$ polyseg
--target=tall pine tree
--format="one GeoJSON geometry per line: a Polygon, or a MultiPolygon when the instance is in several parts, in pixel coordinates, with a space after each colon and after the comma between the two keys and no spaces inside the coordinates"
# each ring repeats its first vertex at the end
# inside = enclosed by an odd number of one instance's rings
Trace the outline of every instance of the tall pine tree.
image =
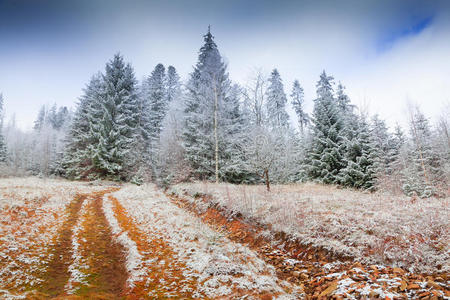
{"type": "Polygon", "coordinates": [[[136,153],[131,152],[136,143],[139,126],[139,117],[137,92],[136,81],[133,69],[130,64],[126,64],[120,54],[116,54],[112,60],[107,63],[103,77],[104,93],[100,94],[101,113],[100,122],[91,127],[92,134],[98,139],[98,144],[90,145],[90,149],[93,156],[93,162],[100,175],[109,178],[117,180],[130,178],[131,174],[135,173],[138,166],[134,165],[136,153]]]}
{"type": "Polygon", "coordinates": [[[210,30],[204,37],[204,44],[200,50],[198,61],[186,85],[185,110],[184,128],[182,134],[186,159],[190,165],[194,176],[198,178],[218,180],[220,176],[227,173],[226,169],[231,170],[230,154],[227,148],[232,140],[234,129],[232,128],[239,126],[239,116],[240,112],[237,100],[227,73],[226,68],[210,30]]]}
{"type": "Polygon", "coordinates": [[[284,89],[281,77],[277,69],[274,69],[271,74],[270,78],[268,79],[269,83],[266,93],[266,105],[268,121],[272,128],[289,127],[289,116],[286,111],[286,107],[287,99],[284,89]]]}
{"type": "Polygon", "coordinates": [[[310,179],[325,183],[339,183],[339,172],[345,165],[343,154],[344,129],[345,123],[337,103],[333,95],[333,77],[329,76],[323,71],[317,84],[317,97],[314,101],[314,108],[312,118],[313,130],[311,144],[307,157],[308,172],[310,179]]]}
{"type": "Polygon", "coordinates": [[[88,146],[99,142],[98,139],[91,133],[91,126],[95,126],[99,121],[101,110],[99,99],[104,89],[101,73],[99,73],[92,77],[84,90],[84,94],[80,97],[68,134],[63,160],[63,167],[67,177],[77,179],[86,178],[93,173],[95,177],[95,172],[91,153],[88,146]]]}
{"type": "Polygon", "coordinates": [[[296,113],[299,125],[300,132],[303,136],[305,129],[309,122],[309,118],[308,114],[304,111],[304,92],[298,80],[295,80],[293,84],[291,95],[292,102],[291,102],[293,106],[296,113]]]}

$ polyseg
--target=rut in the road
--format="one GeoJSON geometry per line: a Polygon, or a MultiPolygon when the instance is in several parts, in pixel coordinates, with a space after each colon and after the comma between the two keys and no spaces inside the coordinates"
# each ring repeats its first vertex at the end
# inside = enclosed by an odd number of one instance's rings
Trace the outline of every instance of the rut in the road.
{"type": "Polygon", "coordinates": [[[83,194],[78,194],[71,203],[67,206],[66,211],[68,217],[59,230],[58,234],[52,242],[51,246],[52,248],[51,252],[52,258],[48,265],[46,272],[40,276],[43,282],[39,290],[45,295],[54,297],[63,293],[64,287],[70,276],[68,270],[68,269],[72,262],[72,256],[71,252],[72,244],[72,229],[77,221],[81,207],[88,195],[83,194]]]}
{"type": "Polygon", "coordinates": [[[128,275],[125,265],[125,250],[122,245],[116,242],[113,238],[112,233],[103,211],[102,207],[103,195],[112,190],[98,192],[90,194],[91,202],[87,205],[86,213],[83,217],[81,224],[80,254],[86,263],[86,267],[83,271],[87,276],[74,292],[81,296],[93,297],[102,295],[109,299],[120,298],[126,286],[126,282],[128,275]]]}
{"type": "Polygon", "coordinates": [[[114,299],[121,297],[125,287],[128,274],[125,265],[125,252],[122,246],[114,241],[110,228],[102,209],[102,199],[104,194],[112,192],[112,188],[98,192],[78,195],[66,209],[68,216],[52,244],[52,260],[42,277],[43,283],[39,289],[44,297],[54,297],[66,295],[65,287],[70,279],[69,267],[73,262],[73,247],[72,243],[73,235],[73,228],[80,217],[81,219],[80,241],[79,251],[86,265],[82,272],[86,274],[84,282],[75,287],[75,294],[86,297],[114,299]],[[85,213],[80,216],[80,211],[84,201],[88,201],[85,213]]]}

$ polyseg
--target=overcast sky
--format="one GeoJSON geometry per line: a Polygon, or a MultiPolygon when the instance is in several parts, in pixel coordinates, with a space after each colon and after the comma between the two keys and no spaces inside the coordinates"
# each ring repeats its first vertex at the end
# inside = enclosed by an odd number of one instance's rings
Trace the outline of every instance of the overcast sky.
{"type": "Polygon", "coordinates": [[[270,1],[216,0],[194,1],[136,1],[88,0],[84,1],[0,0],[0,92],[4,94],[7,117],[15,113],[18,124],[23,128],[30,128],[41,105],[55,103],[73,107],[92,74],[103,69],[105,64],[119,50],[134,67],[139,80],[150,73],[157,63],[175,66],[183,78],[187,77],[196,61],[199,49],[203,42],[202,37],[209,25],[221,52],[228,63],[231,80],[244,84],[254,68],[261,68],[268,73],[276,66],[284,81],[286,93],[290,93],[293,80],[298,78],[305,90],[307,110],[311,110],[319,73],[324,69],[345,85],[353,103],[366,108],[371,114],[378,113],[392,125],[398,122],[406,124],[406,100],[418,103],[429,117],[436,117],[450,101],[450,1],[270,1]]]}

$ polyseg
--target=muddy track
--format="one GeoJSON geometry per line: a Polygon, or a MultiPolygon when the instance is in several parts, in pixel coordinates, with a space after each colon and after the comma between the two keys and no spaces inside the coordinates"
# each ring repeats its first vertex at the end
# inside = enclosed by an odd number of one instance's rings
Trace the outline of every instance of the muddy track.
{"type": "Polygon", "coordinates": [[[126,282],[128,275],[125,265],[125,251],[122,246],[115,241],[103,211],[102,204],[104,194],[114,191],[107,189],[102,191],[88,194],[78,194],[66,209],[67,218],[52,243],[50,252],[52,258],[48,265],[46,272],[39,277],[43,280],[36,298],[44,298],[63,297],[67,295],[65,289],[71,276],[69,268],[74,261],[73,256],[73,229],[81,217],[81,233],[80,253],[89,266],[85,284],[76,287],[75,294],[83,298],[96,299],[121,299],[126,286],[126,282]],[[80,212],[85,201],[87,201],[86,211],[82,216],[80,212]]]}
{"type": "Polygon", "coordinates": [[[193,297],[191,291],[195,290],[197,283],[194,279],[185,277],[182,272],[187,268],[183,263],[176,258],[176,254],[168,243],[163,239],[154,237],[152,238],[138,228],[126,210],[121,204],[118,199],[110,195],[108,198],[111,201],[114,214],[120,226],[128,235],[133,242],[136,243],[137,249],[142,256],[143,263],[142,267],[146,268],[148,272],[145,276],[133,283],[133,287],[127,291],[127,295],[133,299],[155,298],[156,299],[167,298],[166,294],[170,293],[184,299],[190,299],[193,297]]]}
{"type": "Polygon", "coordinates": [[[52,252],[51,250],[52,259],[49,263],[46,272],[41,277],[43,283],[40,288],[40,292],[47,296],[54,297],[60,295],[64,292],[64,287],[70,276],[68,269],[72,262],[72,229],[77,222],[82,205],[88,196],[85,194],[78,194],[66,209],[67,219],[61,227],[56,237],[52,242],[52,252]]]}
{"type": "Polygon", "coordinates": [[[113,239],[112,233],[103,211],[102,207],[103,195],[111,191],[104,191],[91,194],[92,202],[88,205],[86,218],[84,221],[82,252],[82,256],[87,258],[89,265],[89,275],[87,279],[89,284],[82,287],[77,291],[78,295],[91,297],[103,295],[109,299],[116,299],[121,298],[125,289],[128,275],[125,265],[125,249],[113,239]]]}

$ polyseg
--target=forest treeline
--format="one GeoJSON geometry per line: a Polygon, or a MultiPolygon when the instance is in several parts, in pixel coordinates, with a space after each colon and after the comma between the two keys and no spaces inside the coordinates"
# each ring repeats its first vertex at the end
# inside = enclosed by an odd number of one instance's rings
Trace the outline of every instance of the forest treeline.
{"type": "Polygon", "coordinates": [[[276,68],[267,76],[258,70],[244,87],[235,83],[229,78],[227,68],[209,29],[195,65],[186,82],[182,82],[174,67],[160,64],[141,83],[136,79],[133,67],[118,53],[107,63],[105,69],[91,77],[73,111],[65,107],[43,106],[39,112],[32,131],[25,132],[17,128],[14,118],[4,126],[3,121],[3,97],[0,96],[2,133],[0,137],[0,158],[4,175],[32,174],[46,176],[62,176],[72,179],[89,180],[106,179],[139,183],[150,181],[165,185],[180,181],[196,179],[242,183],[265,183],[269,190],[271,183],[283,183],[313,181],[367,190],[383,189],[423,197],[442,196],[449,192],[450,174],[450,158],[449,115],[445,115],[432,125],[418,107],[409,107],[409,127],[404,131],[399,125],[391,131],[379,116],[371,116],[351,103],[344,86],[323,70],[317,82],[313,112],[309,116],[304,109],[304,92],[299,80],[295,80],[287,94],[280,74],[276,68]],[[289,101],[297,116],[298,125],[292,123],[286,109],[289,101]]]}

